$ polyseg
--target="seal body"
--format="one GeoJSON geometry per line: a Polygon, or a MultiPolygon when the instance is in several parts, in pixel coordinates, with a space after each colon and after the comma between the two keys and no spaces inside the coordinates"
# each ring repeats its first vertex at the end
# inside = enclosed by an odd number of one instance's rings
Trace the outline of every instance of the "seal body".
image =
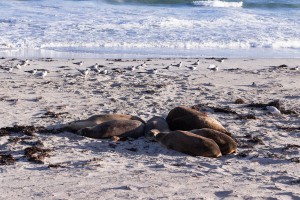
{"type": "Polygon", "coordinates": [[[234,139],[227,135],[221,132],[212,129],[206,128],[201,129],[191,130],[190,132],[200,136],[205,137],[211,139],[215,141],[219,147],[223,155],[235,153],[237,150],[237,144],[234,140],[234,139]]]}
{"type": "Polygon", "coordinates": [[[145,136],[149,138],[149,134],[152,129],[160,130],[158,131],[161,132],[165,132],[165,133],[170,131],[167,121],[162,117],[156,116],[153,117],[149,120],[147,122],[145,128],[145,136]]]}
{"type": "Polygon", "coordinates": [[[126,137],[137,138],[144,135],[144,129],[145,125],[140,121],[134,120],[113,120],[105,122],[104,122],[100,124],[93,127],[90,127],[84,128],[78,131],[78,134],[84,136],[92,138],[102,139],[103,138],[109,138],[115,136],[122,137],[126,137]]]}
{"type": "Polygon", "coordinates": [[[194,156],[214,157],[215,158],[222,156],[221,152],[218,146],[215,141],[208,138],[203,137],[186,131],[173,131],[168,133],[164,133],[160,132],[159,131],[154,129],[150,131],[150,133],[155,140],[162,145],[170,149],[194,156]]]}
{"type": "Polygon", "coordinates": [[[106,114],[104,115],[96,115],[92,116],[85,120],[79,120],[68,123],[65,127],[66,128],[68,128],[74,131],[78,131],[79,130],[88,127],[92,127],[101,124],[101,123],[113,120],[135,120],[145,123],[143,120],[138,117],[129,115],[119,114],[106,114]]]}
{"type": "Polygon", "coordinates": [[[224,133],[228,135],[231,135],[222,125],[220,122],[213,118],[208,116],[208,115],[195,110],[184,106],[180,106],[175,108],[170,111],[166,119],[168,123],[171,130],[182,130],[187,131],[195,129],[208,128],[216,130],[224,133]]]}

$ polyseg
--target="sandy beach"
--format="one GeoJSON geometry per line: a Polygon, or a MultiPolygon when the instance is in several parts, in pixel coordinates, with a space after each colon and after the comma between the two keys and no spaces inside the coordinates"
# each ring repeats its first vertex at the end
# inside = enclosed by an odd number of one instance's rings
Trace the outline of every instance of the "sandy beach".
{"type": "Polygon", "coordinates": [[[214,58],[201,58],[195,70],[192,66],[199,59],[193,58],[137,59],[56,59],[49,58],[29,59],[27,66],[22,64],[25,59],[1,58],[0,63],[0,156],[0,199],[285,199],[300,199],[300,175],[299,171],[300,151],[300,59],[236,59],[232,58],[221,60],[214,58]],[[219,158],[192,157],[163,147],[157,143],[142,137],[135,140],[118,141],[86,138],[69,132],[44,131],[75,120],[84,119],[96,114],[120,113],[138,116],[146,121],[155,116],[166,117],[169,111],[179,105],[193,106],[219,120],[226,129],[230,131],[239,144],[237,153],[219,158]],[[34,146],[43,149],[44,158],[38,162],[29,159],[24,149],[34,146]],[[282,114],[273,114],[264,108],[268,105],[274,105],[274,100],[282,114]],[[81,72],[97,63],[99,66],[99,73],[92,70],[85,76],[81,72]],[[37,128],[32,131],[16,131],[21,126],[31,126],[37,128]],[[44,70],[49,70],[45,78],[38,75],[44,70]],[[211,65],[219,66],[217,71],[207,69],[211,65]],[[146,67],[133,68],[146,62],[146,67]],[[175,67],[180,61],[184,62],[182,67],[175,67]],[[38,68],[37,75],[29,72],[38,68]],[[83,65],[73,64],[83,60],[83,65]],[[21,70],[15,67],[21,63],[21,70]],[[38,127],[46,127],[41,132],[38,127]]]}

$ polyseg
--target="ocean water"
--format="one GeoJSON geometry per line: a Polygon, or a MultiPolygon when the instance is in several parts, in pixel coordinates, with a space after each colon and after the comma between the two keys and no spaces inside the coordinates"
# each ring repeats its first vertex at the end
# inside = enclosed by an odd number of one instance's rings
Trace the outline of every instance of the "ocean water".
{"type": "Polygon", "coordinates": [[[200,1],[184,0],[8,0],[0,0],[0,56],[11,56],[29,57],[40,56],[65,57],[166,57],[170,56],[177,57],[190,57],[213,56],[242,57],[300,57],[300,0],[204,0],[200,1]]]}

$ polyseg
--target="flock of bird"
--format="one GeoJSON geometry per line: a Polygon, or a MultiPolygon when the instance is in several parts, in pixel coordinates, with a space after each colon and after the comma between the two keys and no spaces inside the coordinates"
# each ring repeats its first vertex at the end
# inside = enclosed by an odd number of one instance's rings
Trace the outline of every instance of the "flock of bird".
{"type": "MultiPolygon", "coordinates": [[[[110,72],[106,69],[100,69],[105,67],[104,65],[100,65],[97,63],[93,65],[82,69],[76,68],[76,70],[80,72],[80,74],[86,77],[88,76],[91,71],[92,71],[97,74],[102,74],[106,75],[110,72]]],[[[144,71],[140,71],[137,73],[144,73],[155,74],[159,71],[158,70],[157,68],[150,69],[146,69],[148,65],[146,62],[143,63],[136,66],[132,66],[125,68],[125,70],[132,71],[143,69],[145,69],[144,71]]],[[[27,59],[22,61],[16,65],[11,66],[7,67],[4,67],[5,70],[9,72],[13,72],[15,70],[20,70],[28,66],[30,61],[27,59]]],[[[32,69],[34,70],[30,70],[24,71],[38,77],[45,78],[48,74],[50,72],[49,70],[41,69],[32,69]]],[[[164,69],[169,70],[173,67],[180,68],[184,67],[183,62],[180,61],[178,64],[173,64],[166,66],[168,67],[161,68],[164,69]]],[[[184,66],[187,68],[191,70],[197,70],[197,69],[200,64],[200,60],[198,60],[194,63],[190,65],[192,66],[184,66]]],[[[217,65],[213,64],[211,64],[206,68],[208,69],[215,72],[219,69],[217,65]]],[[[84,64],[83,60],[78,62],[77,62],[72,63],[76,65],[81,68],[84,64]]],[[[122,69],[116,68],[112,68],[112,71],[119,71],[122,69]]],[[[220,60],[216,60],[219,62],[224,62],[224,59],[220,60]]]]}

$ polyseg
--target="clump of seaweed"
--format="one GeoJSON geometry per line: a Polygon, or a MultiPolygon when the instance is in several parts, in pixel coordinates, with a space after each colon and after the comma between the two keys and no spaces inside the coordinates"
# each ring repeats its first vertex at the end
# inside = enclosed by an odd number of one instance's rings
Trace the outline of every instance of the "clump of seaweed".
{"type": "Polygon", "coordinates": [[[36,146],[31,146],[33,147],[28,147],[24,149],[25,155],[26,158],[30,161],[32,161],[36,163],[44,163],[44,160],[45,158],[50,156],[49,153],[53,150],[48,149],[44,149],[36,146]]]}

